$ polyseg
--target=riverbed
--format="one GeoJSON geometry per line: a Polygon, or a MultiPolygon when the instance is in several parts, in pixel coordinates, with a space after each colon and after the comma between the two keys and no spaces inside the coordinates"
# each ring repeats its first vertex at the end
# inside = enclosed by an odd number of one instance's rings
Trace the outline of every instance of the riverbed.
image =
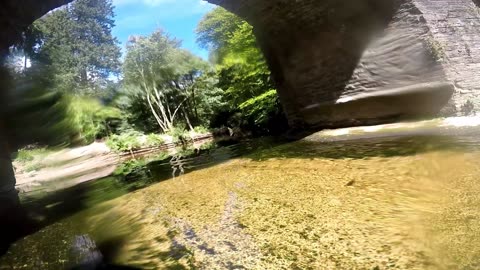
{"type": "Polygon", "coordinates": [[[45,208],[35,218],[52,219],[41,230],[15,243],[7,254],[0,259],[0,269],[61,269],[74,267],[72,248],[81,236],[89,237],[95,243],[104,263],[148,269],[480,269],[480,163],[480,137],[473,131],[460,134],[415,133],[374,135],[358,132],[363,136],[335,139],[323,134],[290,143],[267,140],[252,141],[240,146],[228,146],[210,150],[195,157],[179,158],[176,166],[169,160],[150,161],[128,177],[113,176],[44,201],[37,206],[45,208]],[[76,207],[66,207],[67,203],[76,207]]]}

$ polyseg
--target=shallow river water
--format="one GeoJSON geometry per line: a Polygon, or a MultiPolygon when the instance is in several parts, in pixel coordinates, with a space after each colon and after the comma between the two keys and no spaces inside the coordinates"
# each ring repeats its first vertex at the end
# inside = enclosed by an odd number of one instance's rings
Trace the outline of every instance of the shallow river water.
{"type": "Polygon", "coordinates": [[[208,151],[194,157],[143,162],[139,168],[125,169],[130,175],[112,176],[39,198],[24,198],[25,204],[37,211],[34,218],[47,221],[41,230],[15,243],[7,254],[0,259],[0,269],[71,269],[78,260],[74,247],[83,238],[92,239],[105,264],[143,269],[480,269],[480,135],[443,136],[422,134],[373,138],[367,137],[348,140],[329,140],[313,139],[283,144],[269,140],[253,141],[208,151]]]}

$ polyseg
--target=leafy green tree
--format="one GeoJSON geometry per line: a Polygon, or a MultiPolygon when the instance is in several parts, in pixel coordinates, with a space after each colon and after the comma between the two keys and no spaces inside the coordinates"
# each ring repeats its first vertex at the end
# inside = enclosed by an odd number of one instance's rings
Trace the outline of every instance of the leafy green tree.
{"type": "Polygon", "coordinates": [[[210,68],[199,76],[191,86],[191,98],[193,105],[195,118],[197,121],[197,125],[209,126],[212,119],[216,112],[227,107],[228,105],[225,101],[223,94],[224,94],[223,90],[218,87],[218,78],[216,73],[210,68]]]}
{"type": "Polygon", "coordinates": [[[119,59],[121,54],[118,42],[111,34],[114,23],[113,5],[111,0],[77,0],[71,4],[52,12],[36,22],[31,28],[36,31],[26,39],[28,47],[34,44],[31,48],[26,48],[25,52],[34,60],[50,63],[53,74],[53,78],[57,86],[64,91],[70,92],[74,90],[81,93],[98,91],[101,87],[105,89],[109,76],[118,72],[120,65],[119,59]],[[37,41],[36,45],[32,40],[37,41]]]}
{"type": "Polygon", "coordinates": [[[253,33],[253,28],[248,23],[237,16],[219,7],[207,14],[199,24],[197,28],[197,40],[200,45],[210,50],[211,58],[216,62],[219,79],[219,87],[225,90],[226,99],[230,102],[233,107],[237,107],[242,103],[248,100],[264,93],[274,88],[270,79],[270,73],[263,56],[256,43],[256,39],[253,33]]]}
{"type": "Polygon", "coordinates": [[[69,100],[69,109],[67,117],[71,122],[71,128],[77,132],[78,141],[82,143],[91,143],[96,139],[104,138],[114,133],[116,124],[123,120],[123,113],[117,108],[103,105],[99,100],[91,98],[79,97],[71,97],[69,100]]]}
{"type": "Polygon", "coordinates": [[[53,11],[34,23],[24,31],[20,40],[11,50],[10,65],[11,75],[16,79],[8,90],[9,96],[4,98],[13,104],[9,105],[12,115],[4,120],[6,126],[11,126],[8,132],[14,134],[15,145],[23,146],[29,143],[38,143],[48,145],[55,143],[49,138],[59,138],[51,133],[61,134],[66,132],[55,131],[53,127],[67,129],[70,136],[62,136],[63,143],[90,143],[95,139],[110,134],[111,119],[119,120],[119,114],[114,109],[106,107],[98,101],[84,97],[87,92],[105,100],[111,99],[115,90],[115,85],[107,79],[112,74],[119,71],[120,50],[116,40],[112,37],[111,30],[114,25],[114,14],[111,0],[78,0],[67,6],[53,11]],[[18,65],[21,58],[25,61],[19,70],[18,65]],[[26,125],[33,132],[23,132],[26,125]],[[31,62],[32,66],[28,67],[27,62],[31,62]]]}
{"type": "Polygon", "coordinates": [[[231,45],[231,38],[240,28],[246,22],[234,14],[222,8],[218,7],[205,15],[198,25],[196,30],[197,38],[197,43],[201,46],[209,50],[211,59],[215,62],[221,62],[231,45]]]}
{"type": "MultiPolygon", "coordinates": [[[[202,46],[210,51],[210,59],[215,63],[219,80],[217,86],[224,91],[224,99],[229,105],[230,113],[224,109],[218,113],[237,117],[235,112],[241,112],[245,121],[250,129],[268,132],[273,131],[271,127],[276,125],[285,128],[283,113],[265,60],[258,46],[254,35],[252,26],[242,19],[220,7],[213,10],[204,17],[197,27],[197,42],[202,46]]],[[[236,122],[222,116],[217,117],[217,119],[223,118],[226,123],[236,122]]]]}
{"type": "Polygon", "coordinates": [[[177,122],[182,123],[192,129],[194,125],[199,125],[204,115],[209,113],[204,101],[215,95],[215,90],[210,89],[215,86],[205,77],[210,65],[189,52],[180,48],[180,41],[167,35],[162,30],[158,30],[146,37],[139,36],[130,38],[127,47],[127,54],[125,58],[123,69],[124,81],[124,93],[130,98],[131,109],[141,114],[145,114],[145,109],[139,110],[142,104],[147,107],[162,132],[167,132],[173,129],[177,122]]]}

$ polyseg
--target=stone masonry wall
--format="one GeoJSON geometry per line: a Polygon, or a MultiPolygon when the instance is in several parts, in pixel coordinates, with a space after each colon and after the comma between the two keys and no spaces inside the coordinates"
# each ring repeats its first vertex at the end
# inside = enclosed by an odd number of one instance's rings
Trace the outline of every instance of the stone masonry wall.
{"type": "Polygon", "coordinates": [[[443,64],[448,80],[454,83],[455,87],[454,95],[452,100],[458,115],[472,114],[476,112],[480,112],[480,7],[471,0],[414,0],[415,4],[422,13],[427,22],[433,37],[435,45],[443,56],[443,64]],[[471,103],[473,107],[467,104],[471,103]]]}

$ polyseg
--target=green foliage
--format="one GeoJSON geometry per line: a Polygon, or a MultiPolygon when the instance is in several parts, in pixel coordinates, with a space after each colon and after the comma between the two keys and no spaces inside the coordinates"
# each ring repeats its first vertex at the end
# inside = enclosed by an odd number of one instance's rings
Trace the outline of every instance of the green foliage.
{"type": "Polygon", "coordinates": [[[114,171],[114,175],[122,177],[123,181],[128,182],[134,182],[147,181],[150,177],[150,172],[147,167],[148,162],[144,159],[134,159],[126,161],[122,164],[114,171]]]}
{"type": "Polygon", "coordinates": [[[121,91],[123,96],[119,101],[121,106],[132,112],[131,123],[145,128],[155,123],[161,131],[165,133],[179,125],[191,127],[203,124],[208,125],[208,121],[215,112],[216,108],[224,105],[222,98],[223,91],[216,86],[218,79],[209,64],[187,51],[180,48],[180,42],[162,31],[158,30],[146,37],[139,36],[131,38],[127,46],[127,53],[123,67],[124,75],[124,86],[121,91]]]}
{"type": "Polygon", "coordinates": [[[200,146],[200,150],[209,150],[214,149],[218,147],[217,143],[213,141],[205,143],[200,146]]]}
{"type": "Polygon", "coordinates": [[[438,41],[433,38],[434,37],[429,36],[424,40],[426,48],[434,58],[436,61],[441,62],[445,59],[446,56],[445,51],[445,47],[438,41]]]}
{"type": "Polygon", "coordinates": [[[249,99],[253,98],[266,92],[274,87],[270,78],[270,73],[262,54],[258,48],[256,42],[252,27],[248,23],[244,22],[231,36],[228,42],[227,51],[219,67],[219,87],[225,90],[226,99],[236,106],[244,102],[249,99]]]}
{"type": "Polygon", "coordinates": [[[205,16],[199,24],[197,28],[197,40],[203,47],[208,48],[217,65],[217,71],[219,78],[218,86],[225,91],[226,99],[235,107],[247,100],[268,91],[273,88],[270,78],[270,72],[263,56],[257,45],[252,26],[237,16],[229,12],[222,8],[216,8],[205,16]]]}
{"type": "Polygon", "coordinates": [[[230,39],[237,30],[244,24],[243,20],[234,14],[222,8],[218,7],[204,16],[204,17],[198,25],[196,30],[197,38],[197,42],[204,48],[208,49],[211,53],[212,60],[217,60],[223,58],[224,54],[226,54],[229,46],[231,44],[230,39]]]}
{"type": "Polygon", "coordinates": [[[141,171],[147,165],[147,161],[144,159],[133,159],[127,161],[123,163],[114,171],[114,175],[128,175],[133,173],[140,169],[141,171]]]}
{"type": "Polygon", "coordinates": [[[187,142],[190,138],[189,132],[182,127],[174,127],[166,134],[170,135],[172,138],[174,143],[183,143],[187,142]]]}
{"type": "Polygon", "coordinates": [[[120,134],[122,135],[114,135],[110,136],[106,143],[109,148],[115,151],[123,152],[135,150],[141,148],[142,144],[143,143],[139,140],[143,135],[144,134],[134,131],[129,131],[131,132],[127,132],[120,134]]]}
{"type": "Polygon", "coordinates": [[[267,92],[254,98],[248,100],[241,104],[239,107],[243,112],[246,117],[252,118],[255,124],[260,125],[268,120],[270,115],[278,110],[278,98],[276,90],[271,90],[267,92]]]}
{"type": "Polygon", "coordinates": [[[114,121],[122,121],[122,114],[119,109],[102,105],[99,100],[85,97],[72,97],[70,104],[70,117],[72,120],[74,128],[79,132],[81,138],[84,143],[90,143],[97,139],[105,137],[112,133],[110,123],[114,121]]]}
{"type": "Polygon", "coordinates": [[[123,181],[130,182],[140,183],[145,182],[147,183],[157,180],[153,178],[149,168],[149,163],[154,162],[162,161],[171,157],[167,152],[162,151],[146,158],[136,159],[132,159],[127,161],[123,163],[114,171],[114,175],[118,177],[119,176],[123,181]]]}
{"type": "Polygon", "coordinates": [[[15,157],[15,161],[22,163],[25,163],[30,162],[36,159],[42,158],[49,154],[51,151],[44,147],[43,148],[27,149],[21,149],[17,152],[15,157]]]}
{"type": "Polygon", "coordinates": [[[247,119],[249,127],[248,128],[256,133],[256,134],[267,133],[273,134],[282,132],[288,128],[288,124],[282,110],[276,90],[271,90],[263,94],[248,100],[239,106],[242,112],[242,115],[247,119]]]}
{"type": "Polygon", "coordinates": [[[180,147],[178,147],[176,148],[176,152],[175,156],[180,157],[188,157],[193,155],[196,153],[196,149],[191,145],[184,145],[180,147]]]}
{"type": "Polygon", "coordinates": [[[217,111],[229,106],[225,100],[224,95],[224,91],[218,87],[218,82],[219,82],[217,74],[210,69],[195,79],[195,81],[190,88],[190,93],[191,93],[188,105],[188,108],[191,113],[191,118],[194,119],[194,125],[210,126],[210,121],[217,111]]]}
{"type": "Polygon", "coordinates": [[[114,25],[113,5],[111,0],[78,0],[66,6],[55,10],[36,22],[31,28],[35,31],[25,31],[24,51],[31,59],[49,64],[52,71],[51,76],[58,90],[70,93],[74,92],[84,94],[95,94],[104,88],[109,76],[119,70],[121,53],[117,41],[112,35],[111,31],[114,25]]]}
{"type": "Polygon", "coordinates": [[[52,150],[46,147],[42,147],[38,148],[24,148],[17,151],[14,157],[14,161],[22,165],[21,168],[26,172],[38,171],[40,169],[47,166],[44,161],[45,157],[53,152],[52,150]]]}
{"type": "Polygon", "coordinates": [[[106,142],[107,146],[111,149],[115,151],[124,152],[133,150],[137,150],[143,147],[151,147],[160,146],[165,143],[165,139],[161,135],[157,134],[150,134],[145,136],[143,133],[136,131],[131,130],[123,133],[119,135],[114,135],[110,136],[106,142]]]}
{"type": "Polygon", "coordinates": [[[75,131],[71,127],[71,122],[67,119],[68,109],[67,111],[68,101],[64,95],[52,90],[52,86],[48,80],[44,76],[47,71],[38,67],[33,68],[22,74],[17,74],[16,78],[9,77],[9,73],[6,69],[1,69],[0,81],[2,81],[2,88],[0,92],[0,106],[2,109],[0,116],[5,126],[5,139],[7,139],[12,150],[20,149],[27,145],[35,144],[46,145],[57,145],[69,143],[75,135],[75,131]]]}
{"type": "Polygon", "coordinates": [[[273,88],[270,79],[270,73],[266,67],[259,64],[236,63],[238,64],[225,65],[219,68],[218,73],[220,78],[218,86],[224,90],[225,99],[230,103],[232,107],[237,107],[242,103],[248,100],[264,93],[273,88]]]}
{"type": "Polygon", "coordinates": [[[180,48],[180,42],[162,31],[158,30],[148,36],[144,37],[140,36],[132,37],[127,46],[127,54],[123,65],[124,77],[124,87],[121,93],[127,97],[122,101],[124,106],[134,111],[133,117],[145,116],[146,111],[150,113],[149,122],[155,122],[162,132],[167,132],[178,124],[184,124],[190,126],[199,124],[206,115],[212,114],[212,108],[220,103],[219,99],[220,91],[215,88],[215,80],[208,74],[214,74],[207,63],[187,51],[180,48]]]}
{"type": "Polygon", "coordinates": [[[205,134],[209,133],[209,129],[203,126],[197,126],[194,128],[194,132],[200,134],[205,134]]]}
{"type": "Polygon", "coordinates": [[[158,132],[158,124],[155,119],[151,112],[150,108],[146,105],[144,100],[140,92],[135,89],[125,86],[120,90],[120,94],[113,103],[122,111],[124,116],[125,120],[119,128],[121,132],[127,131],[133,129],[141,131],[145,133],[153,133],[158,132]]]}
{"type": "Polygon", "coordinates": [[[15,160],[22,163],[27,163],[25,162],[31,161],[35,158],[34,157],[30,152],[31,151],[20,149],[18,152],[16,157],[15,160]]]}
{"type": "Polygon", "coordinates": [[[32,164],[28,164],[25,168],[25,172],[31,172],[40,170],[42,167],[43,166],[39,163],[30,163],[32,164]]]}
{"type": "Polygon", "coordinates": [[[216,8],[204,17],[197,27],[197,40],[200,45],[210,50],[211,59],[215,61],[218,77],[218,87],[224,90],[223,99],[229,106],[218,107],[216,112],[211,121],[211,127],[227,126],[248,129],[257,133],[279,132],[287,128],[286,122],[277,97],[266,62],[258,46],[254,35],[252,26],[240,18],[222,8],[216,8]]]}
{"type": "Polygon", "coordinates": [[[152,147],[159,146],[165,143],[165,141],[163,137],[161,135],[157,134],[148,134],[146,138],[146,146],[148,147],[152,147]]]}

